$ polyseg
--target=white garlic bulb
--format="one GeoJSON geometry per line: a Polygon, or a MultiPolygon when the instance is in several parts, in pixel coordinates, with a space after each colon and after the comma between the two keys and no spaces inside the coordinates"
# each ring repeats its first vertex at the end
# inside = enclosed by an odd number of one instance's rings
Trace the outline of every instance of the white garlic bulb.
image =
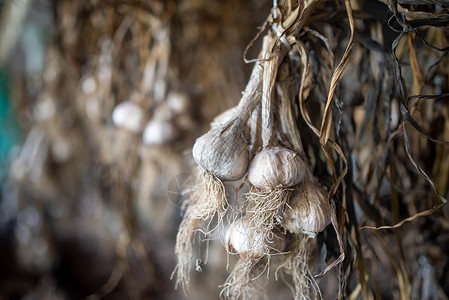
{"type": "Polygon", "coordinates": [[[225,240],[228,252],[232,252],[233,249],[242,259],[249,259],[253,260],[261,258],[263,255],[271,253],[278,253],[285,250],[287,243],[286,236],[282,234],[279,230],[274,229],[272,239],[269,241],[263,239],[262,232],[259,230],[255,230],[254,226],[251,222],[251,218],[247,216],[233,222],[228,229],[226,235],[225,240]]]}
{"type": "Polygon", "coordinates": [[[139,132],[142,129],[144,114],[140,106],[130,101],[125,101],[118,104],[114,109],[112,114],[112,118],[114,125],[120,128],[123,128],[135,133],[139,132]]]}
{"type": "Polygon", "coordinates": [[[286,188],[294,186],[304,180],[306,165],[302,158],[294,151],[281,147],[268,147],[256,154],[251,163],[248,172],[248,179],[252,185],[260,189],[270,190],[280,188],[286,188]]]}
{"type": "Polygon", "coordinates": [[[244,176],[248,167],[249,159],[248,144],[244,137],[243,131],[235,125],[230,125],[229,128],[214,128],[196,140],[192,151],[193,157],[199,166],[213,175],[223,180],[238,180],[244,176]]]}
{"type": "Polygon", "coordinates": [[[148,146],[153,145],[162,145],[171,142],[176,139],[177,135],[177,131],[173,124],[167,120],[162,120],[156,117],[156,118],[148,122],[143,132],[142,138],[144,144],[148,146]]]}
{"type": "Polygon", "coordinates": [[[55,114],[56,112],[56,107],[55,100],[50,96],[48,96],[44,95],[39,101],[35,107],[34,106],[33,113],[34,119],[37,121],[42,121],[51,119],[55,114]]]}
{"type": "Polygon", "coordinates": [[[185,95],[178,92],[171,91],[167,96],[166,101],[167,105],[171,112],[172,112],[176,114],[182,114],[188,110],[189,102],[186,96],[185,95]]]}
{"type": "Polygon", "coordinates": [[[92,94],[97,88],[97,83],[95,79],[91,76],[86,76],[81,79],[81,87],[82,91],[86,94],[92,94]]]}
{"type": "Polygon", "coordinates": [[[282,226],[292,233],[300,233],[307,234],[312,237],[316,237],[316,233],[323,231],[327,225],[331,222],[331,218],[330,205],[328,200],[326,191],[319,185],[314,183],[305,183],[298,188],[284,209],[282,226]]]}

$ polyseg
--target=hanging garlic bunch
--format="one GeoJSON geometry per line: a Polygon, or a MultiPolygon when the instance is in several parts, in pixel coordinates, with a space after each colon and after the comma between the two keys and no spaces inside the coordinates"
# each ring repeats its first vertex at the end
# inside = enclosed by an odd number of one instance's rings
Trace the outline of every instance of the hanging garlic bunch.
{"type": "Polygon", "coordinates": [[[316,2],[310,1],[303,5],[299,3],[295,10],[287,10],[285,22],[276,23],[272,20],[274,30],[268,32],[263,41],[263,48],[239,105],[230,109],[215,119],[209,132],[198,138],[193,148],[193,157],[200,170],[198,187],[188,200],[186,213],[179,229],[175,251],[178,257],[177,274],[177,284],[187,285],[189,281],[189,266],[193,260],[192,241],[196,230],[205,228],[208,233],[210,223],[215,215],[220,225],[228,209],[223,182],[240,180],[247,174],[246,186],[250,189],[240,202],[236,202],[232,207],[240,218],[235,218],[228,228],[224,243],[229,254],[238,255],[238,260],[223,286],[222,295],[227,299],[258,299],[267,298],[264,290],[267,280],[260,275],[270,268],[271,257],[277,257],[280,262],[280,270],[292,277],[296,300],[309,298],[311,285],[314,281],[308,270],[308,241],[330,224],[330,208],[327,193],[314,176],[303,148],[297,122],[298,115],[293,109],[297,86],[289,70],[290,63],[287,50],[290,46],[289,37],[295,36],[304,25],[316,2]],[[280,33],[287,24],[291,31],[283,37],[280,33]],[[261,139],[262,149],[255,149],[261,139]],[[261,123],[257,122],[259,110],[261,114],[261,123]],[[279,40],[288,45],[280,44],[279,40]]]}
{"type": "MultiPolygon", "coordinates": [[[[295,151],[282,146],[276,139],[275,133],[275,122],[273,109],[274,93],[278,69],[284,53],[278,50],[272,57],[264,62],[263,84],[262,91],[261,108],[262,120],[261,124],[262,130],[261,135],[263,149],[255,155],[250,164],[248,172],[248,180],[250,184],[250,190],[243,204],[243,208],[250,217],[250,229],[246,245],[251,242],[272,240],[274,231],[278,231],[281,224],[283,210],[289,200],[294,188],[303,182],[306,176],[310,175],[307,164],[302,157],[302,146],[295,151]]],[[[251,275],[255,265],[267,265],[266,261],[272,254],[269,243],[259,242],[253,250],[257,255],[239,255],[241,259],[236,265],[229,276],[225,285],[225,295],[232,299],[236,299],[251,281],[236,280],[244,274],[251,275]]],[[[274,48],[276,39],[269,33],[264,39],[264,45],[270,49],[274,48]]]]}

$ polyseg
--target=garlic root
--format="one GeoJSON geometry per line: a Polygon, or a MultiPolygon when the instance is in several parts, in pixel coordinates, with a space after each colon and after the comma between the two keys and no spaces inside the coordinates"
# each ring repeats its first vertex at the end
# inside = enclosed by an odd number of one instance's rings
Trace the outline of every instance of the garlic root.
{"type": "Polygon", "coordinates": [[[225,189],[221,181],[212,175],[205,171],[201,171],[199,175],[199,185],[191,193],[188,199],[191,202],[188,207],[179,228],[176,241],[175,253],[178,258],[178,262],[174,272],[177,276],[175,287],[179,285],[185,290],[190,281],[190,266],[193,259],[193,240],[198,230],[202,230],[208,233],[210,224],[216,215],[218,227],[223,223],[223,218],[226,212],[227,202],[225,194],[225,189]]]}
{"type": "Polygon", "coordinates": [[[266,291],[268,280],[263,274],[264,273],[268,263],[266,259],[258,260],[240,259],[235,265],[231,273],[228,277],[221,292],[220,297],[229,300],[237,300],[239,299],[244,300],[257,299],[268,300],[266,291]]]}
{"type": "Polygon", "coordinates": [[[313,277],[309,275],[308,262],[308,242],[310,238],[308,235],[298,234],[290,246],[291,252],[287,254],[283,265],[277,271],[281,270],[292,277],[295,290],[294,297],[295,300],[307,300],[311,299],[310,294],[311,288],[315,289],[319,294],[318,286],[313,277]]]}
{"type": "Polygon", "coordinates": [[[265,234],[259,230],[255,230],[252,215],[246,215],[245,217],[238,219],[231,224],[226,234],[225,240],[228,252],[232,254],[238,254],[241,259],[247,259],[256,260],[261,258],[265,255],[283,252],[287,243],[286,236],[281,231],[274,227],[269,233],[265,234]],[[231,253],[234,249],[235,253],[231,253]]]}
{"type": "MultiPolygon", "coordinates": [[[[263,239],[272,240],[272,230],[281,223],[282,208],[284,207],[290,197],[292,190],[290,189],[262,190],[252,187],[246,198],[246,210],[248,214],[251,214],[251,222],[253,234],[260,235],[263,239]]],[[[269,249],[265,246],[265,253],[269,254],[269,249]]]]}

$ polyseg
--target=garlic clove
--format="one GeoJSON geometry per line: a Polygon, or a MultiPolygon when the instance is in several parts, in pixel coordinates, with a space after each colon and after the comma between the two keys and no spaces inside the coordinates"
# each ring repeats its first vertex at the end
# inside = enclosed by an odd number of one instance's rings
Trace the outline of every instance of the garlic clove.
{"type": "Polygon", "coordinates": [[[125,101],[118,104],[114,109],[112,114],[112,118],[114,125],[120,128],[123,128],[132,132],[135,133],[139,132],[142,129],[144,114],[140,106],[130,101],[125,101]]]}
{"type": "Polygon", "coordinates": [[[293,233],[302,233],[307,234],[312,237],[316,237],[316,233],[323,231],[327,225],[329,225],[331,221],[330,205],[328,200],[326,191],[319,185],[314,183],[305,183],[298,188],[284,209],[283,214],[283,227],[293,233]]]}
{"type": "Polygon", "coordinates": [[[305,169],[307,166],[301,157],[295,152],[283,147],[268,147],[256,154],[251,163],[248,172],[248,179],[251,183],[251,184],[259,189],[270,190],[281,188],[286,188],[294,186],[303,181],[306,172],[305,169]]]}
{"type": "Polygon", "coordinates": [[[143,132],[142,139],[143,137],[143,143],[148,146],[153,145],[161,145],[169,143],[173,141],[177,138],[178,134],[176,129],[172,123],[166,120],[162,120],[158,118],[156,118],[147,123],[143,132]]]}
{"type": "Polygon", "coordinates": [[[239,255],[241,259],[248,259],[255,260],[260,258],[264,255],[271,253],[278,253],[285,250],[287,243],[286,236],[276,229],[273,230],[273,235],[271,241],[263,240],[262,231],[258,230],[255,230],[254,226],[251,222],[251,218],[247,216],[233,222],[228,229],[226,233],[225,240],[228,252],[231,253],[234,249],[235,253],[239,255]]]}
{"type": "Polygon", "coordinates": [[[231,128],[223,129],[222,127],[213,129],[197,139],[192,150],[193,158],[199,166],[213,175],[223,180],[237,180],[243,177],[246,173],[248,167],[249,161],[248,143],[244,138],[242,131],[236,130],[231,124],[231,128]]]}

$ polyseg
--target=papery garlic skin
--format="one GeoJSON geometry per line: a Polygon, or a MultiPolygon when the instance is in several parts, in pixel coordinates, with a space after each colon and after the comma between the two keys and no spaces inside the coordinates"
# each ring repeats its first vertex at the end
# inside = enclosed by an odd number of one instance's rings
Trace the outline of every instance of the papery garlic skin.
{"type": "Polygon", "coordinates": [[[298,188],[284,209],[282,226],[290,232],[295,233],[301,233],[306,234],[312,237],[316,237],[316,233],[323,231],[331,221],[331,216],[330,205],[328,200],[326,191],[322,187],[317,184],[311,183],[305,183],[298,188]]]}
{"type": "Polygon", "coordinates": [[[235,117],[238,111],[238,107],[236,106],[234,106],[221,113],[214,118],[210,125],[212,129],[213,128],[219,128],[219,127],[224,125],[228,122],[232,120],[233,117],[235,117]]]}
{"type": "Polygon", "coordinates": [[[114,109],[112,115],[112,119],[115,126],[126,129],[134,133],[139,132],[142,128],[144,115],[141,107],[134,103],[130,101],[125,101],[118,104],[114,109]]]}
{"type": "Polygon", "coordinates": [[[239,255],[241,259],[248,259],[255,260],[260,258],[264,255],[271,253],[278,253],[285,250],[287,243],[285,235],[281,234],[278,230],[274,229],[272,240],[268,241],[263,239],[262,232],[259,230],[255,230],[254,226],[251,222],[251,218],[244,217],[233,222],[228,229],[226,233],[225,240],[228,252],[230,253],[234,252],[239,255]]]}
{"type": "Polygon", "coordinates": [[[220,127],[211,130],[197,139],[193,147],[192,153],[194,159],[199,166],[213,175],[223,180],[236,180],[240,179],[245,175],[248,168],[249,158],[248,144],[243,135],[243,132],[230,129],[228,130],[224,130],[220,127]]]}
{"type": "Polygon", "coordinates": [[[306,165],[302,158],[294,151],[281,147],[268,147],[256,154],[251,162],[248,173],[248,179],[251,183],[251,184],[259,189],[270,190],[281,188],[286,188],[294,186],[303,181],[305,174],[306,165]]]}

